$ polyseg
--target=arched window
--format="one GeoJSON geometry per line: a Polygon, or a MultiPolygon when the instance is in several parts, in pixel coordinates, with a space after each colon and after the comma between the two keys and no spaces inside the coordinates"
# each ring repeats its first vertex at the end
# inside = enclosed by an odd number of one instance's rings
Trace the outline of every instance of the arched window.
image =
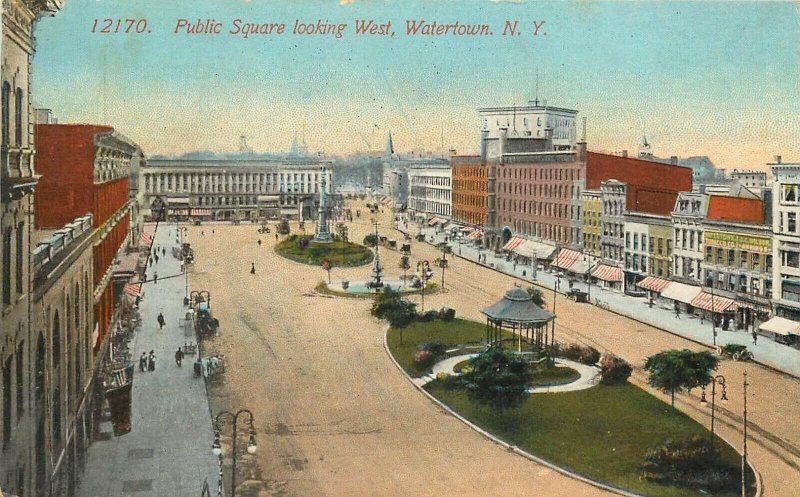
{"type": "Polygon", "coordinates": [[[22,141],[23,125],[23,92],[21,88],[17,88],[15,92],[15,142],[18,147],[22,147],[23,145],[22,141]]]}
{"type": "Polygon", "coordinates": [[[17,401],[16,408],[17,419],[19,420],[24,414],[24,388],[25,384],[24,377],[24,341],[20,341],[17,348],[16,357],[16,397],[17,401]]]}
{"type": "Polygon", "coordinates": [[[10,129],[10,107],[11,85],[7,82],[3,82],[2,89],[2,145],[9,145],[10,129]]]}
{"type": "Polygon", "coordinates": [[[53,365],[53,369],[57,369],[60,367],[61,353],[61,335],[60,322],[58,310],[56,310],[54,314],[52,328],[52,343],[53,365]]]}
{"type": "Polygon", "coordinates": [[[74,304],[74,323],[76,331],[80,331],[80,287],[78,282],[76,282],[74,288],[75,297],[74,304]]]}

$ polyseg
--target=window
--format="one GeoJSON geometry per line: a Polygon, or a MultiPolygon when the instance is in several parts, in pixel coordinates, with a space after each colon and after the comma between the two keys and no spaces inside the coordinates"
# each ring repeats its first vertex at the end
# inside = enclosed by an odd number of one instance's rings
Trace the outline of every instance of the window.
{"type": "Polygon", "coordinates": [[[8,82],[4,82],[2,86],[2,103],[1,101],[2,109],[2,145],[9,145],[10,137],[10,107],[11,87],[8,82]]]}
{"type": "Polygon", "coordinates": [[[3,304],[7,305],[11,304],[11,241],[12,235],[10,227],[3,230],[3,249],[2,278],[3,304]]]}
{"type": "Polygon", "coordinates": [[[24,291],[24,271],[23,258],[25,249],[24,244],[24,223],[20,222],[17,226],[16,235],[16,252],[15,256],[16,260],[16,271],[15,280],[16,292],[21,295],[24,291]]]}
{"type": "Polygon", "coordinates": [[[708,247],[707,245],[706,250],[706,252],[705,261],[710,263],[711,262],[712,262],[713,255],[712,251],[713,251],[712,247],[708,247]]]}
{"type": "Polygon", "coordinates": [[[795,268],[800,268],[800,253],[793,251],[782,251],[782,264],[785,266],[795,268]]]}
{"type": "Polygon", "coordinates": [[[17,421],[24,415],[24,404],[23,399],[25,382],[24,384],[24,341],[20,341],[17,349],[15,362],[16,366],[16,396],[17,402],[16,407],[17,421]]]}
{"type": "Polygon", "coordinates": [[[785,202],[797,202],[798,196],[798,184],[784,184],[781,193],[782,198],[781,200],[785,202]]]}
{"type": "Polygon", "coordinates": [[[639,235],[638,233],[634,233],[633,238],[633,248],[634,250],[638,250],[639,240],[639,235]]]}
{"type": "Polygon", "coordinates": [[[21,88],[17,88],[15,94],[15,142],[18,147],[23,147],[22,139],[23,125],[22,121],[23,115],[23,92],[21,88]]]}
{"type": "Polygon", "coordinates": [[[797,231],[796,227],[797,221],[797,213],[793,212],[789,212],[788,215],[788,222],[787,231],[793,233],[797,231]]]}
{"type": "Polygon", "coordinates": [[[727,265],[731,267],[735,265],[735,251],[733,250],[728,250],[727,265]]]}

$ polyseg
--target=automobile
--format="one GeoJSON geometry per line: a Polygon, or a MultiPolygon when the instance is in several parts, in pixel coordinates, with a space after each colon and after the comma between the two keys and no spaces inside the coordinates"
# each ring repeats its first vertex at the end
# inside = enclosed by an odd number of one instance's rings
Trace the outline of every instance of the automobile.
{"type": "Polygon", "coordinates": [[[752,352],[748,351],[746,345],[734,344],[726,344],[716,348],[718,355],[730,357],[736,361],[745,361],[752,360],[753,356],[752,352]]]}
{"type": "Polygon", "coordinates": [[[572,288],[566,292],[566,296],[580,303],[588,303],[588,293],[577,289],[572,288]]]}

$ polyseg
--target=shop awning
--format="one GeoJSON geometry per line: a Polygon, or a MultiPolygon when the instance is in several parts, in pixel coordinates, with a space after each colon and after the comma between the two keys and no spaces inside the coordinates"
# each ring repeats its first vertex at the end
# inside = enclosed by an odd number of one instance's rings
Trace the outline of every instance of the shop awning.
{"type": "Polygon", "coordinates": [[[745,308],[764,313],[769,313],[771,310],[769,305],[765,304],[759,304],[745,301],[741,300],[737,300],[736,304],[738,308],[745,308]]]}
{"type": "Polygon", "coordinates": [[[189,197],[172,197],[168,198],[168,204],[171,205],[187,205],[191,202],[190,201],[189,197]]]}
{"type": "Polygon", "coordinates": [[[483,236],[483,232],[479,230],[474,230],[468,235],[467,236],[468,239],[475,240],[480,238],[483,236]]]}
{"type": "Polygon", "coordinates": [[[781,317],[776,316],[758,326],[760,330],[767,331],[772,333],[786,336],[787,335],[800,335],[800,323],[781,317]]]}
{"type": "Polygon", "coordinates": [[[148,233],[144,231],[140,234],[140,236],[139,240],[141,245],[146,246],[148,247],[152,245],[153,241],[153,240],[152,236],[148,233]]]}
{"type": "Polygon", "coordinates": [[[535,258],[541,260],[550,259],[555,251],[555,247],[544,243],[525,240],[522,244],[513,249],[513,252],[520,256],[532,259],[535,258]]]}
{"type": "Polygon", "coordinates": [[[466,227],[462,227],[461,230],[462,231],[465,233],[467,233],[475,230],[476,229],[470,226],[464,226],[466,227]]]}
{"type": "Polygon", "coordinates": [[[654,276],[648,276],[638,283],[637,284],[638,287],[658,293],[662,292],[671,282],[667,279],[654,276]]]}
{"type": "Polygon", "coordinates": [[[689,304],[693,306],[705,310],[717,313],[720,313],[735,308],[735,301],[732,299],[718,295],[715,295],[705,291],[701,291],[689,304]]]}
{"type": "Polygon", "coordinates": [[[438,217],[433,217],[429,219],[427,223],[429,226],[433,226],[440,221],[438,217]]]}
{"type": "Polygon", "coordinates": [[[582,275],[586,274],[589,270],[591,266],[589,262],[585,261],[581,258],[573,263],[567,270],[569,272],[582,275]]]}
{"type": "Polygon", "coordinates": [[[190,215],[195,216],[204,216],[211,215],[211,209],[191,209],[190,215]]]}
{"type": "Polygon", "coordinates": [[[502,249],[512,251],[519,246],[525,243],[526,239],[522,237],[517,236],[513,236],[503,247],[502,249]]]}
{"type": "Polygon", "coordinates": [[[605,281],[612,282],[621,282],[623,279],[623,273],[622,268],[605,264],[600,264],[592,271],[591,276],[605,281]]]}
{"type": "Polygon", "coordinates": [[[688,285],[676,282],[671,282],[664,290],[661,294],[661,296],[668,299],[690,304],[695,297],[702,291],[700,287],[688,285]]]}
{"type": "Polygon", "coordinates": [[[141,289],[142,283],[127,283],[124,287],[124,293],[133,297],[139,296],[141,289]]]}
{"type": "Polygon", "coordinates": [[[567,270],[580,258],[581,254],[577,251],[569,249],[561,249],[556,257],[550,265],[563,269],[567,270]]]}

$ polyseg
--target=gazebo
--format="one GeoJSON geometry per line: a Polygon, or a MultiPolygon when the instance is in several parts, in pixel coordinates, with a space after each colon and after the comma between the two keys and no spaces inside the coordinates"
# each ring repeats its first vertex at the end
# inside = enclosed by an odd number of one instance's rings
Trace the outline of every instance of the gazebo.
{"type": "MultiPolygon", "coordinates": [[[[503,328],[509,329],[519,337],[519,346],[521,350],[521,339],[523,332],[527,339],[533,343],[538,352],[548,345],[547,326],[554,319],[555,315],[543,309],[534,303],[532,298],[527,291],[518,286],[514,286],[506,292],[502,299],[481,311],[487,317],[486,334],[487,342],[491,345],[500,341],[503,328]]],[[[553,345],[553,336],[550,336],[549,345],[553,345]]]]}

